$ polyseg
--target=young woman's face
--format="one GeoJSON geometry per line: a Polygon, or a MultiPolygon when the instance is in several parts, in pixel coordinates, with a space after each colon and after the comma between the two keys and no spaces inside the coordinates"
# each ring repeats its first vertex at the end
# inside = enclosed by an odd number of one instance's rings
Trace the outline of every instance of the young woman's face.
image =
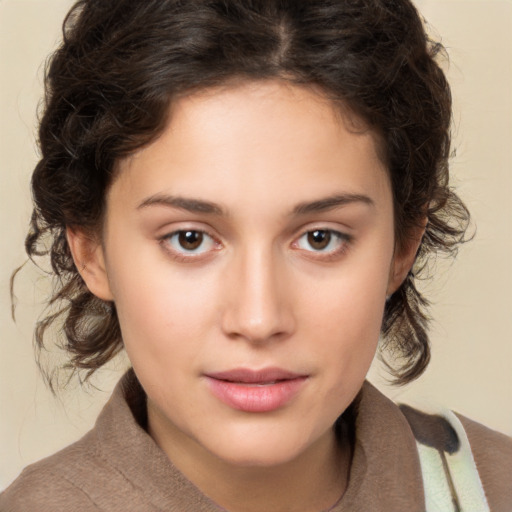
{"type": "Polygon", "coordinates": [[[168,126],[160,138],[119,165],[119,175],[108,193],[103,247],[98,249],[106,270],[104,297],[115,300],[126,351],[148,398],[150,429],[163,433],[170,444],[199,457],[213,457],[236,465],[255,466],[273,465],[292,460],[332,436],[332,424],[354,398],[360,388],[376,350],[387,292],[394,291],[394,241],[392,195],[387,172],[377,155],[374,137],[343,122],[328,101],[309,89],[271,81],[209,91],[182,99],[174,105],[168,126]]]}

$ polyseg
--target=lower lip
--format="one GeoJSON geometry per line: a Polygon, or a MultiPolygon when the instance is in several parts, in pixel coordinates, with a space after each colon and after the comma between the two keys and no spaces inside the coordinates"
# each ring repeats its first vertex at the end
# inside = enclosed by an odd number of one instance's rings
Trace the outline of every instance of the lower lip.
{"type": "Polygon", "coordinates": [[[206,377],[211,391],[214,396],[232,408],[240,411],[258,413],[274,411],[282,407],[292,400],[299,391],[308,377],[300,377],[292,379],[280,381],[272,384],[263,384],[263,385],[232,382],[208,377],[206,377]]]}

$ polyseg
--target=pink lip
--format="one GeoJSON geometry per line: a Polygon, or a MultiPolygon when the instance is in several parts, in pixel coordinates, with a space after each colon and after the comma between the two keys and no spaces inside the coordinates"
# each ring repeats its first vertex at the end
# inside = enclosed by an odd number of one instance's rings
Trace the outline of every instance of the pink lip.
{"type": "Polygon", "coordinates": [[[232,408],[247,412],[269,412],[284,406],[298,393],[308,376],[277,368],[269,368],[257,371],[241,368],[222,372],[210,373],[205,375],[210,390],[214,396],[232,408]]]}

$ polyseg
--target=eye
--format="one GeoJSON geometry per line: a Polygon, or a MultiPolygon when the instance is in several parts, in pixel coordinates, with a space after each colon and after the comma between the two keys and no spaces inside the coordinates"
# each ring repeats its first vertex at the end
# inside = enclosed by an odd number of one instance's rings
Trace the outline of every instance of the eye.
{"type": "Polygon", "coordinates": [[[216,245],[216,241],[204,231],[189,229],[191,230],[182,230],[176,231],[165,236],[162,240],[168,250],[181,255],[191,254],[192,255],[196,255],[205,253],[213,249],[216,245]]]}
{"type": "Polygon", "coordinates": [[[350,238],[348,235],[329,229],[316,229],[304,233],[297,241],[295,245],[300,249],[308,251],[329,254],[336,254],[344,249],[350,238]]]}

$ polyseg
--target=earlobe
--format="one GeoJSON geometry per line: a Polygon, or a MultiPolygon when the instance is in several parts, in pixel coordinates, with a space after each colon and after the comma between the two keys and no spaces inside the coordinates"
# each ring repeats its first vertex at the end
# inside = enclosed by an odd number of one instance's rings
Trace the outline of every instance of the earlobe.
{"type": "Polygon", "coordinates": [[[105,301],[113,301],[114,299],[111,291],[106,268],[103,248],[100,242],[94,237],[82,230],[74,229],[69,227],[66,230],[66,238],[76,267],[90,292],[99,298],[105,301]]]}
{"type": "Polygon", "coordinates": [[[427,218],[425,218],[423,223],[412,230],[405,246],[403,247],[395,253],[390,270],[390,274],[388,284],[387,295],[390,296],[399,288],[406,278],[413,266],[427,225],[427,218]]]}

